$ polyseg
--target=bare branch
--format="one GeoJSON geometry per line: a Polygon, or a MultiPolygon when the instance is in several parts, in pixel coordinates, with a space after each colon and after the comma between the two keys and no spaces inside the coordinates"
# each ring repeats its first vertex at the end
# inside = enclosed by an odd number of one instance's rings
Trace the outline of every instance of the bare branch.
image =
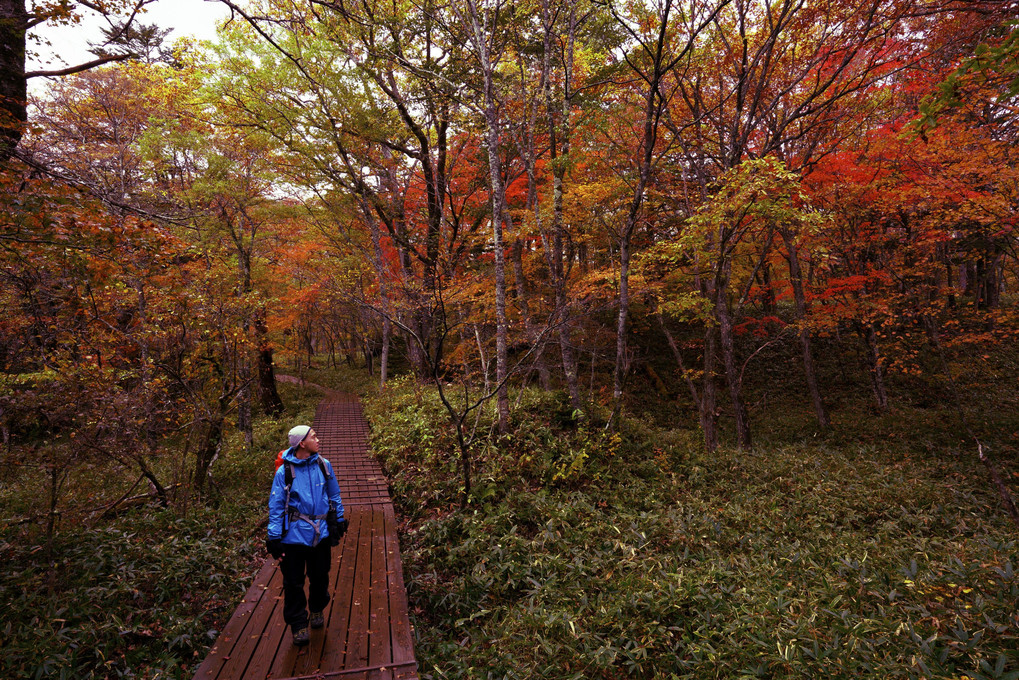
{"type": "Polygon", "coordinates": [[[108,63],[124,61],[134,56],[131,52],[122,54],[99,58],[91,61],[62,69],[25,72],[25,80],[37,77],[56,77],[70,75],[92,69],[108,63]]]}

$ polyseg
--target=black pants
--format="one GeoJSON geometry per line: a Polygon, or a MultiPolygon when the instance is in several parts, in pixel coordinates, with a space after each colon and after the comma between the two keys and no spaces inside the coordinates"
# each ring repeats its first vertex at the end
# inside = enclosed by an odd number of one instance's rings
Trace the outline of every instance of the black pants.
{"type": "Polygon", "coordinates": [[[283,579],[284,599],[283,618],[294,632],[308,625],[308,607],[315,612],[322,611],[330,600],[328,590],[329,580],[328,576],[331,562],[331,548],[325,540],[315,547],[285,544],[285,552],[280,564],[283,579]],[[304,588],[306,571],[309,584],[309,595],[306,599],[304,588]]]}

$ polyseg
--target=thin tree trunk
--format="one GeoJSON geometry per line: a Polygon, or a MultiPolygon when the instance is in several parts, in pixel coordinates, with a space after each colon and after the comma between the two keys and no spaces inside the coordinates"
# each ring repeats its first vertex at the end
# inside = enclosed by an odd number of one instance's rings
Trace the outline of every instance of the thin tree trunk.
{"type": "MultiPolygon", "coordinates": [[[[508,432],[509,404],[507,379],[508,375],[508,324],[506,306],[505,256],[503,240],[504,192],[501,180],[501,172],[499,154],[499,134],[493,96],[492,92],[486,92],[486,117],[489,123],[488,145],[489,163],[492,185],[493,219],[493,236],[495,256],[496,308],[496,366],[498,426],[501,434],[508,432]]],[[[491,90],[491,82],[486,89],[491,90]]]]}
{"type": "Polygon", "coordinates": [[[704,370],[702,394],[700,404],[699,417],[704,439],[705,449],[711,453],[718,448],[717,401],[717,380],[715,374],[716,369],[718,336],[716,327],[709,323],[705,329],[704,340],[704,351],[703,364],[704,370]]]}
{"type": "Polygon", "coordinates": [[[629,361],[626,338],[629,304],[630,235],[620,238],[619,246],[620,250],[620,268],[618,301],[619,307],[616,330],[616,360],[614,370],[613,397],[617,409],[622,396],[624,379],[629,367],[629,361]]]}
{"type": "Polygon", "coordinates": [[[886,412],[888,408],[888,399],[884,381],[877,336],[876,331],[872,323],[868,322],[859,326],[859,332],[866,344],[869,373],[873,393],[878,409],[882,412],[886,412]]]}
{"type": "MultiPolygon", "coordinates": [[[[149,482],[155,494],[159,501],[161,507],[168,507],[169,502],[167,490],[159,481],[148,465],[143,455],[137,455],[136,461],[142,474],[149,482]]],[[[158,451],[154,447],[149,450],[153,456],[157,455],[158,451]]]]}
{"type": "Polygon", "coordinates": [[[268,329],[263,318],[260,314],[255,320],[255,333],[259,348],[257,365],[259,381],[259,391],[263,411],[267,415],[277,418],[284,413],[285,407],[277,388],[274,363],[274,349],[267,339],[268,329]]]}
{"type": "Polygon", "coordinates": [[[495,266],[496,350],[496,365],[498,429],[501,434],[508,432],[509,423],[508,370],[508,323],[506,309],[506,296],[504,226],[511,224],[505,210],[506,203],[499,149],[501,132],[495,93],[493,56],[489,42],[491,27],[487,25],[490,19],[487,15],[483,18],[475,0],[468,0],[467,7],[469,14],[464,18],[469,28],[482,74],[484,86],[484,114],[486,125],[486,140],[491,188],[493,243],[495,266]]]}
{"type": "Polygon", "coordinates": [[[244,434],[246,446],[250,449],[253,442],[253,425],[252,404],[253,398],[251,386],[251,371],[243,357],[238,357],[243,363],[238,372],[238,380],[243,384],[238,394],[237,429],[244,434]]]}
{"type": "Polygon", "coordinates": [[[390,319],[387,315],[383,320],[382,346],[380,359],[379,380],[379,385],[380,389],[384,389],[387,379],[388,367],[392,330],[392,324],[390,319]]]}
{"type": "Polygon", "coordinates": [[[619,237],[620,264],[619,307],[617,326],[616,358],[613,374],[613,398],[615,403],[614,412],[620,408],[625,374],[628,368],[629,361],[626,338],[627,323],[629,308],[629,274],[631,250],[631,240],[635,230],[650,176],[657,136],[658,124],[664,103],[659,95],[659,87],[666,70],[672,67],[665,65],[665,52],[672,1],[666,0],[659,19],[658,34],[654,47],[652,68],[646,79],[648,86],[644,99],[643,133],[639,148],[638,181],[635,187],[624,226],[619,237]]]}
{"type": "Polygon", "coordinates": [[[762,304],[765,314],[773,316],[777,315],[777,305],[771,277],[771,269],[770,265],[766,263],[761,269],[760,276],[761,285],[763,290],[763,300],[762,304]]]}
{"type": "MultiPolygon", "coordinates": [[[[725,296],[726,285],[717,284],[715,290],[715,315],[719,325],[720,346],[726,378],[735,419],[737,438],[737,445],[742,449],[746,450],[752,447],[749,415],[742,394],[742,373],[737,365],[732,330],[732,321],[725,296]]],[[[727,264],[722,266],[727,269],[727,264]]],[[[728,274],[724,271],[723,276],[728,274]]]]}
{"type": "Polygon", "coordinates": [[[374,362],[374,351],[367,337],[363,340],[362,347],[362,353],[365,365],[370,377],[374,377],[375,373],[374,362]]]}
{"type": "Polygon", "coordinates": [[[807,309],[801,269],[799,261],[797,248],[792,234],[787,229],[778,229],[787,250],[787,261],[790,273],[790,280],[794,294],[797,319],[801,326],[799,334],[806,382],[818,423],[822,429],[828,429],[831,424],[824,405],[817,379],[809,329],[806,325],[807,309]]]}
{"type": "Polygon", "coordinates": [[[49,510],[48,512],[46,536],[47,536],[47,553],[52,554],[53,539],[54,539],[56,527],[56,519],[59,514],[57,510],[60,489],[63,482],[63,471],[55,464],[49,464],[50,487],[49,510]]]}
{"type": "MultiPolygon", "coordinates": [[[[524,273],[522,260],[523,256],[523,245],[519,236],[514,242],[511,248],[511,257],[514,273],[514,280],[517,302],[524,325],[526,337],[533,344],[537,344],[540,340],[540,334],[531,318],[527,284],[524,273]]],[[[548,368],[543,357],[543,347],[535,347],[533,365],[539,375],[539,380],[543,390],[547,391],[552,387],[548,368]]]]}
{"type": "MultiPolygon", "coordinates": [[[[556,125],[555,114],[556,109],[551,86],[551,55],[554,49],[553,40],[554,16],[548,0],[543,0],[542,7],[544,45],[542,67],[542,78],[544,89],[547,124],[550,140],[550,153],[553,178],[553,206],[551,244],[542,230],[542,240],[553,290],[555,306],[553,317],[556,321],[561,360],[572,408],[579,411],[581,406],[577,360],[571,342],[571,328],[569,307],[563,263],[564,217],[564,180],[571,147],[571,133],[570,129],[573,69],[576,27],[576,12],[574,2],[570,3],[569,24],[564,69],[564,95],[562,101],[560,124],[556,125]]],[[[536,215],[540,211],[535,204],[536,215]]]]}
{"type": "Polygon", "coordinates": [[[677,363],[683,379],[687,386],[698,413],[699,422],[705,439],[705,444],[709,451],[713,451],[717,446],[717,439],[716,424],[714,414],[714,397],[713,380],[710,381],[711,387],[710,393],[712,402],[709,406],[703,397],[709,394],[708,386],[709,381],[705,381],[705,388],[704,395],[700,394],[694,382],[686,368],[681,354],[673,336],[666,325],[660,311],[656,310],[655,316],[677,363]]]}
{"type": "Polygon", "coordinates": [[[209,422],[202,442],[196,450],[196,463],[194,471],[193,487],[199,498],[205,494],[205,484],[212,465],[218,456],[221,445],[225,413],[218,413],[209,422]]]}

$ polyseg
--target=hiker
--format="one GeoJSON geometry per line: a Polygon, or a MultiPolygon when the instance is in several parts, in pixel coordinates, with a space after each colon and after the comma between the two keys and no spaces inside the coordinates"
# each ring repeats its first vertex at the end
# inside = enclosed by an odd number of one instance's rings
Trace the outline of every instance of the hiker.
{"type": "Polygon", "coordinates": [[[283,577],[284,601],[283,618],[293,633],[293,643],[299,647],[310,642],[309,627],[316,629],[324,626],[324,610],[330,599],[328,591],[328,576],[331,560],[331,547],[338,544],[347,527],[339,488],[330,463],[318,455],[319,441],[313,429],[305,425],[299,425],[290,430],[288,436],[289,448],[282,454],[283,464],[276,469],[269,500],[269,518],[266,547],[272,558],[281,559],[280,567],[283,577]],[[305,597],[304,587],[306,571],[309,584],[309,598],[305,597]]]}

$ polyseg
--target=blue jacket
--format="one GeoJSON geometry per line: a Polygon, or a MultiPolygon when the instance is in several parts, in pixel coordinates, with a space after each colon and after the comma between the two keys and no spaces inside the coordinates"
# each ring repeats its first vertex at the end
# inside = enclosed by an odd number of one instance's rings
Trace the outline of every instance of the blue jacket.
{"type": "MultiPolygon", "coordinates": [[[[293,465],[293,480],[290,496],[290,506],[299,512],[309,516],[326,515],[331,501],[336,504],[337,519],[343,520],[344,512],[339,488],[329,460],[322,458],[329,475],[324,480],[319,463],[319,455],[315,454],[303,460],[296,458],[293,446],[284,453],[283,460],[293,465]]],[[[308,522],[297,519],[287,522],[287,533],[283,535],[284,517],[286,497],[285,480],[285,465],[281,465],[276,471],[273,481],[268,505],[269,511],[268,539],[283,538],[283,544],[299,544],[311,546],[314,540],[315,528],[308,522]]],[[[320,541],[329,536],[324,518],[320,523],[320,541]]]]}

